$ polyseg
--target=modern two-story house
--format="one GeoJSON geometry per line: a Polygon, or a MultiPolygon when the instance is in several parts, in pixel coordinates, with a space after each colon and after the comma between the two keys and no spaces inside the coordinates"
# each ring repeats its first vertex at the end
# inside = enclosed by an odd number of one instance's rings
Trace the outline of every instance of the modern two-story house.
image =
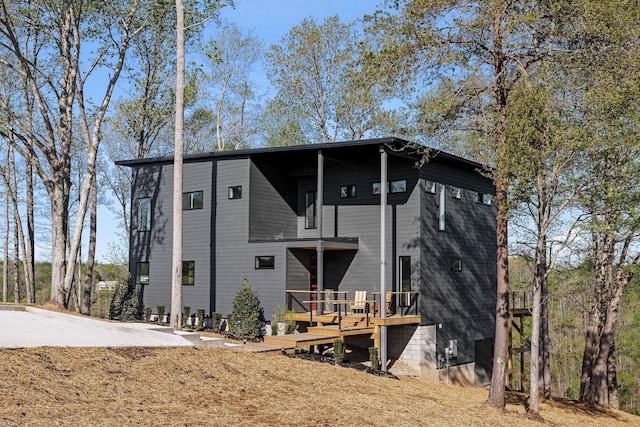
{"type": "MultiPolygon", "coordinates": [[[[491,201],[496,188],[478,163],[394,138],[207,153],[185,156],[183,179],[183,305],[228,314],[244,273],[259,295],[267,320],[275,306],[287,304],[287,291],[366,291],[371,298],[384,280],[387,291],[404,292],[408,295],[397,294],[396,307],[413,306],[419,316],[419,323],[389,330],[389,355],[412,366],[420,375],[437,380],[445,351],[455,339],[458,356],[450,362],[475,384],[485,384],[490,378],[496,292],[496,210],[491,201]],[[382,223],[381,192],[386,191],[385,219],[382,223]],[[382,264],[381,241],[385,242],[382,264]]],[[[171,266],[173,161],[172,157],[121,161],[117,164],[131,167],[133,176],[130,254],[130,273],[140,287],[144,306],[171,305],[171,266]]]]}

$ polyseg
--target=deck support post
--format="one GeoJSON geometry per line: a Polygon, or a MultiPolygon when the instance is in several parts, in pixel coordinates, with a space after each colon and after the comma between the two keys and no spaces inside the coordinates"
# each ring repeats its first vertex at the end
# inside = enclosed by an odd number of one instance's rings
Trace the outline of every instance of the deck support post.
{"type": "MultiPolygon", "coordinates": [[[[385,281],[386,273],[386,216],[387,194],[387,154],[383,144],[380,147],[380,212],[380,293],[381,297],[380,312],[382,320],[386,318],[386,307],[383,306],[383,301],[386,301],[386,285],[385,281]]],[[[380,358],[382,371],[387,372],[387,326],[383,324],[380,328],[380,358]]]]}
{"type": "MultiPolygon", "coordinates": [[[[317,188],[316,192],[317,208],[317,225],[318,241],[316,251],[317,249],[317,287],[316,300],[322,300],[321,296],[323,295],[324,287],[324,251],[322,239],[323,237],[323,217],[324,165],[324,159],[322,150],[318,150],[317,167],[317,188]]],[[[316,303],[316,311],[318,315],[323,315],[323,303],[316,303]]]]}

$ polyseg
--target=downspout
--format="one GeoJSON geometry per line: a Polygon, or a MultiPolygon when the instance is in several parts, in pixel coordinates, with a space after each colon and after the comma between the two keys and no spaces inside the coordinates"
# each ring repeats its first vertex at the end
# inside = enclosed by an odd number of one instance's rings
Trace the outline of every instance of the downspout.
{"type": "MultiPolygon", "coordinates": [[[[380,269],[380,311],[381,319],[386,319],[386,285],[385,281],[386,271],[386,216],[387,194],[387,156],[384,145],[380,145],[380,152],[381,168],[380,172],[381,176],[380,181],[380,269]]],[[[381,368],[385,373],[387,370],[387,327],[383,321],[380,330],[380,354],[381,368]]]]}
{"type": "MultiPolygon", "coordinates": [[[[318,150],[317,165],[317,180],[316,201],[317,223],[317,229],[318,237],[316,250],[317,252],[317,287],[316,300],[324,300],[324,251],[322,239],[323,237],[323,211],[324,169],[324,159],[322,150],[318,150]]],[[[324,303],[316,303],[316,314],[320,315],[323,314],[323,309],[324,303]]]]}

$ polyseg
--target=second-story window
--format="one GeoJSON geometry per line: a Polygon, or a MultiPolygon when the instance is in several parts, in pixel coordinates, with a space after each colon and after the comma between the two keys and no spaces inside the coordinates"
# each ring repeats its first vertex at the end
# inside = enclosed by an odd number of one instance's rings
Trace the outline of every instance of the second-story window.
{"type": "Polygon", "coordinates": [[[137,231],[149,231],[151,227],[151,198],[139,198],[137,208],[137,231]]]}
{"type": "Polygon", "coordinates": [[[340,198],[355,198],[356,196],[356,185],[342,185],[340,191],[340,198]]]}
{"type": "Polygon", "coordinates": [[[233,186],[228,188],[228,197],[230,200],[233,199],[241,199],[242,197],[242,186],[233,186]]]}
{"type": "Polygon", "coordinates": [[[194,192],[183,193],[183,210],[187,210],[202,209],[203,207],[203,191],[196,191],[194,192]]]}
{"type": "Polygon", "coordinates": [[[316,191],[305,192],[305,229],[316,229],[316,191]]]}

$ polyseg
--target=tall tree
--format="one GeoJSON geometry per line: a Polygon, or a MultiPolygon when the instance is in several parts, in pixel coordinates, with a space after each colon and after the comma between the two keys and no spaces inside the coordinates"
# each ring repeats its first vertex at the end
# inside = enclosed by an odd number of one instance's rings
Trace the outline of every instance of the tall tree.
{"type": "Polygon", "coordinates": [[[237,148],[250,146],[257,129],[255,106],[250,104],[255,103],[256,94],[250,81],[250,74],[253,68],[262,56],[262,43],[250,33],[243,33],[235,24],[224,24],[216,32],[203,49],[208,59],[205,70],[207,89],[208,94],[212,97],[215,130],[216,150],[220,151],[230,148],[237,148]]]}
{"type": "Polygon", "coordinates": [[[505,385],[507,369],[507,336],[509,315],[508,242],[509,189],[511,173],[508,155],[509,140],[507,132],[510,92],[522,77],[526,76],[532,66],[548,55],[553,44],[552,10],[543,2],[491,0],[470,3],[451,0],[423,0],[419,1],[388,1],[391,11],[380,11],[368,19],[368,33],[378,38],[376,55],[371,55],[387,72],[391,72],[401,87],[408,87],[431,80],[435,86],[444,86],[448,90],[433,90],[440,96],[431,103],[419,106],[426,112],[432,111],[432,107],[439,107],[439,114],[449,131],[458,133],[456,137],[479,141],[492,156],[488,159],[493,166],[493,176],[496,187],[497,219],[497,278],[496,321],[492,380],[488,402],[499,408],[505,407],[505,385]],[[460,126],[479,114],[484,117],[484,127],[460,126]],[[486,108],[477,110],[478,105],[486,108]]]}
{"type": "Polygon", "coordinates": [[[300,112],[300,120],[313,124],[314,131],[306,137],[322,143],[335,142],[338,138],[361,139],[370,132],[389,128],[391,114],[382,109],[384,92],[381,77],[384,73],[367,71],[360,57],[367,52],[363,49],[358,49],[359,44],[365,43],[357,31],[354,23],[342,24],[336,14],[319,24],[312,18],[305,19],[283,38],[280,45],[272,45],[266,54],[266,68],[269,79],[278,92],[276,99],[282,99],[288,106],[300,112]]]}
{"type": "Polygon", "coordinates": [[[3,54],[0,65],[17,76],[16,81],[21,81],[25,92],[29,93],[36,107],[32,127],[24,118],[25,105],[2,102],[8,120],[13,123],[18,149],[24,158],[28,158],[43,183],[51,202],[52,254],[52,276],[51,299],[61,305],[66,304],[75,266],[77,253],[101,136],[101,126],[114,89],[120,75],[130,40],[146,22],[139,20],[140,5],[136,2],[90,1],[68,1],[55,3],[37,1],[14,3],[3,2],[0,8],[0,46],[3,54]],[[87,169],[69,253],[67,248],[71,152],[77,122],[88,156],[87,169]],[[97,86],[90,83],[97,70],[110,69],[107,81],[97,86]],[[94,56],[80,53],[85,43],[97,46],[94,56]],[[104,88],[102,95],[86,94],[88,86],[104,88]],[[97,106],[90,103],[88,98],[99,99],[97,106]]]}
{"type": "Polygon", "coordinates": [[[183,178],[182,174],[183,164],[184,124],[184,98],[185,76],[185,37],[184,14],[184,5],[182,0],[176,0],[176,47],[176,97],[175,120],[174,158],[173,167],[173,213],[172,268],[171,315],[170,325],[176,330],[182,330],[182,256],[183,252],[182,243],[182,192],[183,178]]]}

